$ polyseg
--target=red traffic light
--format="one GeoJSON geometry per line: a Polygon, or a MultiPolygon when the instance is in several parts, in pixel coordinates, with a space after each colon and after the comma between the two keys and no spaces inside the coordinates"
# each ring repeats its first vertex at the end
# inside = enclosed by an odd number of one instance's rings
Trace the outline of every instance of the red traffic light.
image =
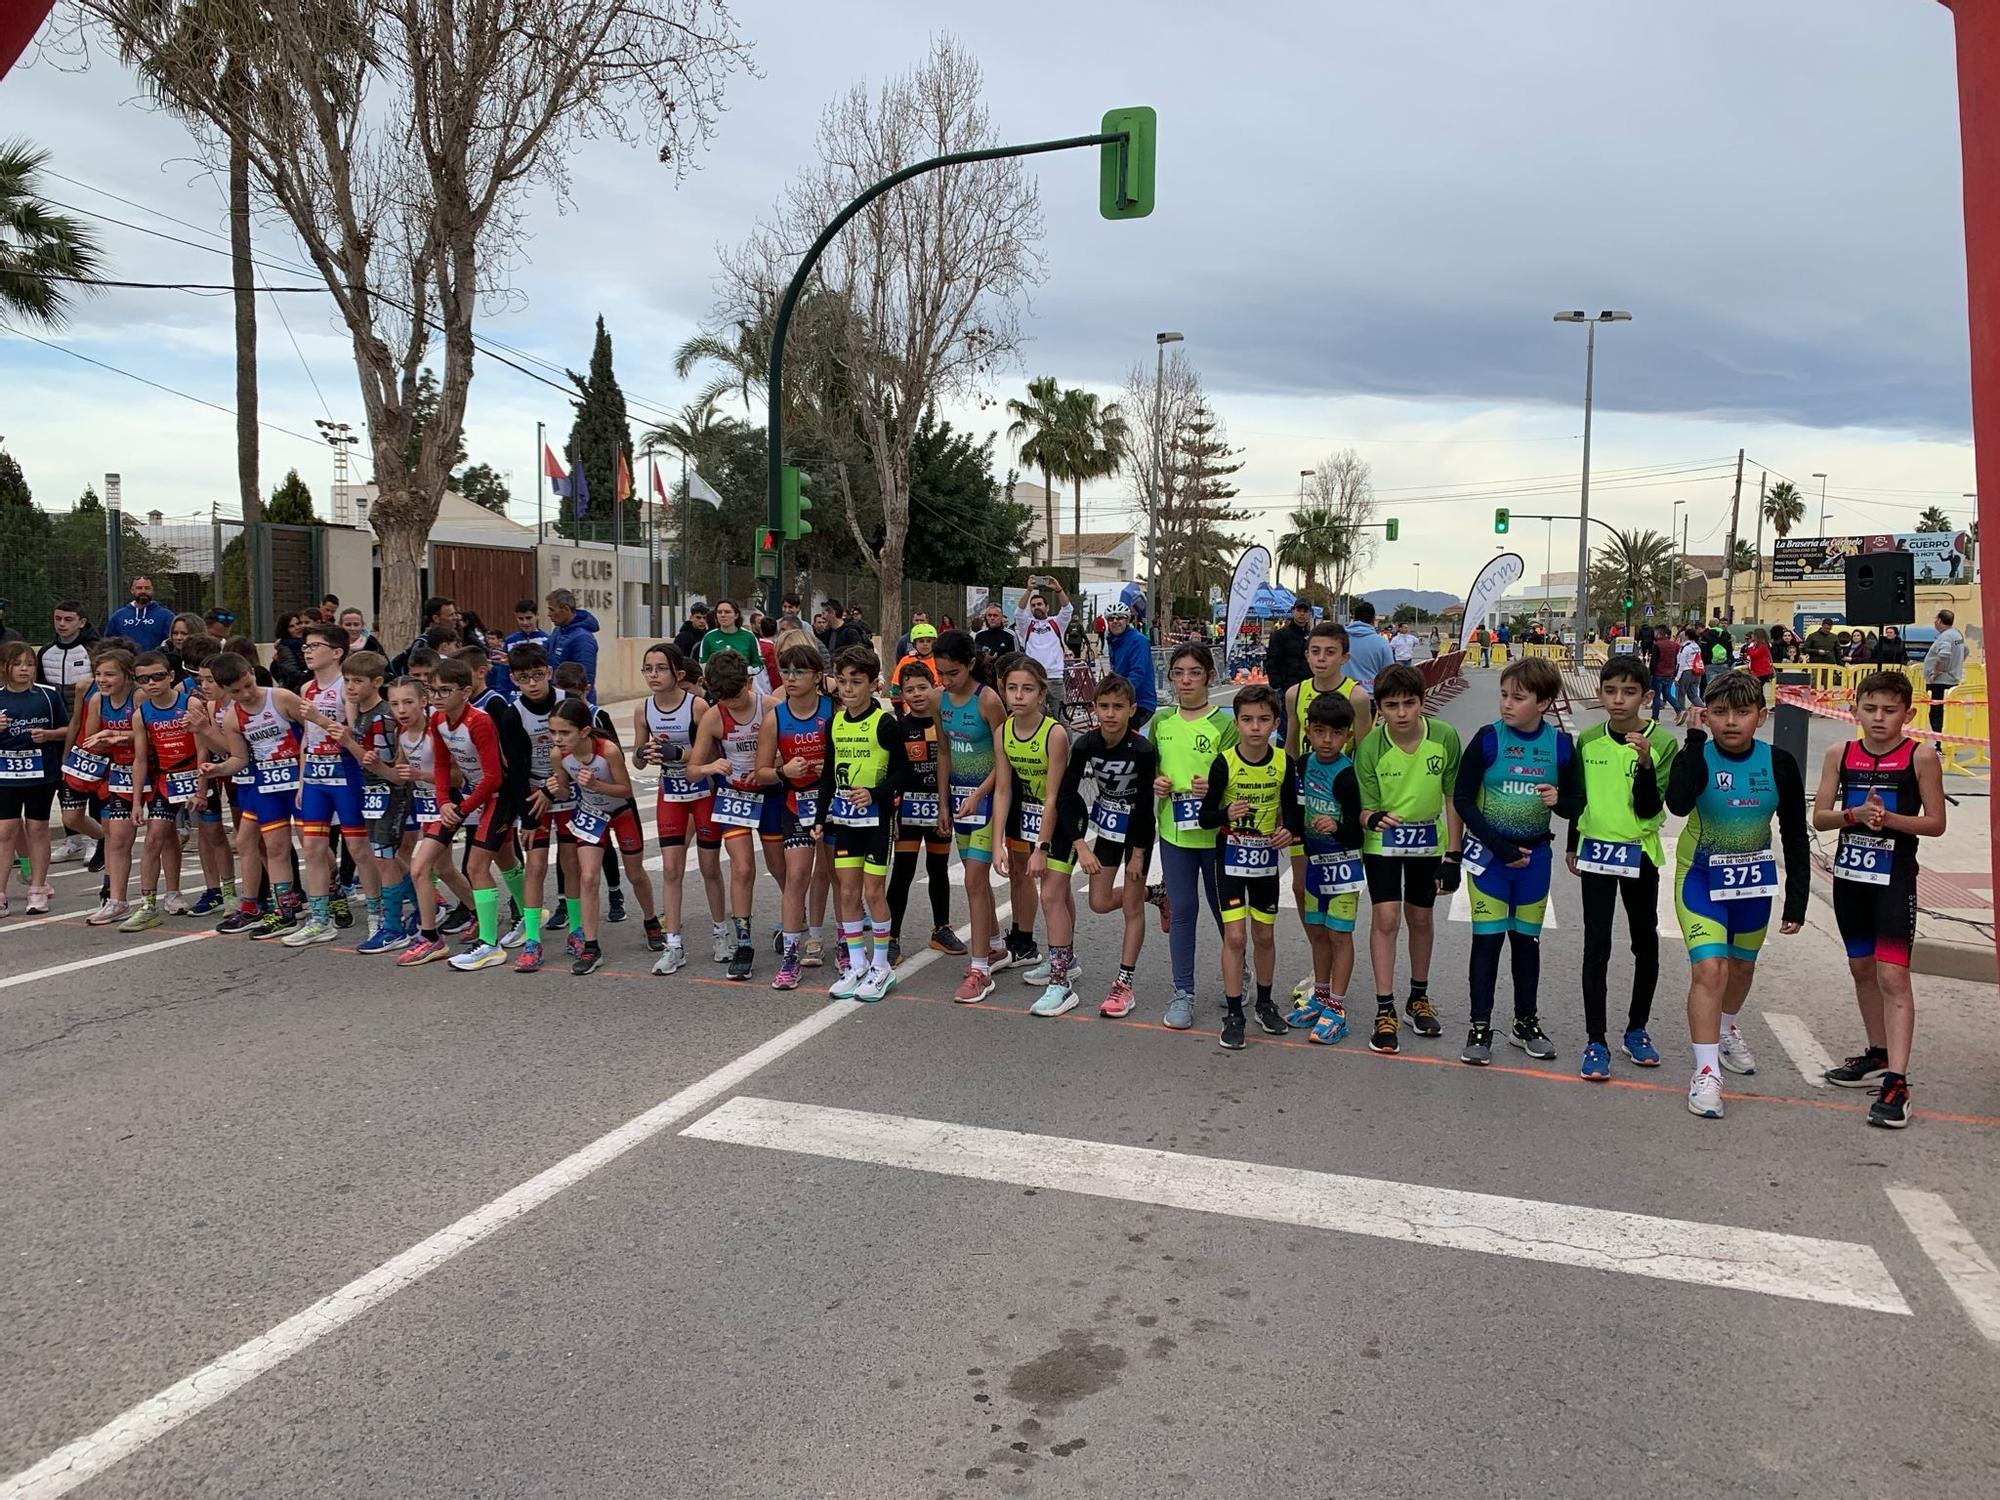
{"type": "Polygon", "coordinates": [[[757,533],[757,540],[758,550],[763,553],[775,552],[779,545],[779,531],[772,528],[760,528],[757,533]]]}

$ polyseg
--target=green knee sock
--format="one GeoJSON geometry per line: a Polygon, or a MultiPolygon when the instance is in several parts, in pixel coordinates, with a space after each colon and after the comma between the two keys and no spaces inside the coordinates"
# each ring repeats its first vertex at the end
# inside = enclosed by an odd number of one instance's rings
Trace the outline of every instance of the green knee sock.
{"type": "Polygon", "coordinates": [[[566,897],[564,901],[570,930],[580,935],[582,932],[580,899],[573,897],[566,897]]]}
{"type": "Polygon", "coordinates": [[[540,904],[522,906],[522,915],[526,942],[538,944],[541,938],[543,913],[540,904]]]}
{"type": "Polygon", "coordinates": [[[493,888],[475,888],[473,894],[481,945],[497,944],[499,938],[498,917],[499,891],[493,888]]]}
{"type": "Polygon", "coordinates": [[[515,906],[526,911],[523,899],[525,884],[525,872],[523,866],[517,863],[513,868],[499,871],[501,878],[515,906]]]}

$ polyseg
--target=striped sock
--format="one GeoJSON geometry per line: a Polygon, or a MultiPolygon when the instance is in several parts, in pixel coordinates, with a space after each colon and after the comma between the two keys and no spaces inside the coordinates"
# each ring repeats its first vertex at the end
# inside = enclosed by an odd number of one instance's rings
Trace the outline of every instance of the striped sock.
{"type": "Polygon", "coordinates": [[[843,921],[839,925],[840,937],[848,955],[850,971],[865,967],[870,962],[864,935],[864,923],[857,921],[853,922],[843,921]]]}

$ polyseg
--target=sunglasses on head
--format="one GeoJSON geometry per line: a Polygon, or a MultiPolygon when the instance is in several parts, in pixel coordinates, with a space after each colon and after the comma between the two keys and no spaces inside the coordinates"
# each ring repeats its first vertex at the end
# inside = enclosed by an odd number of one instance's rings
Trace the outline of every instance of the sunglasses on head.
{"type": "Polygon", "coordinates": [[[227,625],[235,624],[236,617],[232,613],[224,612],[218,612],[214,618],[216,623],[227,625]]]}

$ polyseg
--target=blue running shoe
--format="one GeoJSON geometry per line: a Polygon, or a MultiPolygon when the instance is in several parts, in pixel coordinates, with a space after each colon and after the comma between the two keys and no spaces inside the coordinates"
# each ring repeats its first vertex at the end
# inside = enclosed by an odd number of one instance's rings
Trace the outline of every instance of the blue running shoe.
{"type": "Polygon", "coordinates": [[[1347,1037],[1349,1028],[1346,1016],[1337,1009],[1326,1008],[1312,1028],[1309,1039],[1314,1042],[1331,1045],[1339,1043],[1347,1037]]]}
{"type": "Polygon", "coordinates": [[[1661,1063],[1660,1055],[1644,1029],[1626,1031],[1622,1040],[1622,1050],[1632,1063],[1641,1067],[1658,1067],[1661,1063]]]}
{"type": "Polygon", "coordinates": [[[364,954],[374,954],[394,951],[407,947],[412,937],[399,927],[385,924],[357,945],[357,952],[364,954]]]}
{"type": "Polygon", "coordinates": [[[226,902],[219,889],[205,889],[190,910],[190,915],[207,916],[224,909],[226,902]]]}
{"type": "Polygon", "coordinates": [[[1609,1078],[1609,1050],[1603,1043],[1591,1042],[1584,1048],[1581,1060],[1579,1076],[1585,1080],[1602,1081],[1609,1078]]]}
{"type": "Polygon", "coordinates": [[[1326,1008],[1316,1000],[1310,997],[1309,991],[1308,996],[1296,1002],[1286,1016],[1286,1022],[1289,1027],[1300,1029],[1311,1027],[1326,1013],[1326,1008]]]}

